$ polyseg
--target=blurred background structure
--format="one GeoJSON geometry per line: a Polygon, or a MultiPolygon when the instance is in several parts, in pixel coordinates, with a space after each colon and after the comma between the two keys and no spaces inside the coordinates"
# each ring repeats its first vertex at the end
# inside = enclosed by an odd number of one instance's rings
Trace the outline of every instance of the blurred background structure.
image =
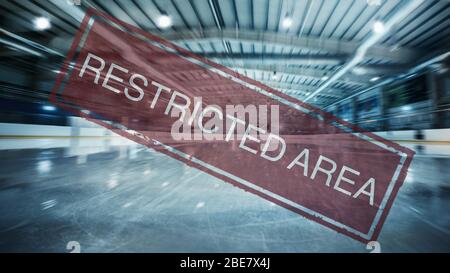
{"type": "Polygon", "coordinates": [[[450,95],[450,0],[133,0],[1,0],[0,37],[0,214],[0,251],[66,251],[64,241],[79,240],[87,251],[366,251],[360,244],[274,206],[195,170],[187,169],[182,164],[158,155],[51,105],[48,101],[49,93],[87,8],[92,7],[167,39],[183,47],[294,97],[330,112],[343,119],[416,150],[417,154],[406,183],[380,237],[385,251],[450,251],[450,95]],[[176,185],[176,181],[195,181],[192,185],[176,185]],[[114,205],[134,212],[121,212],[114,205]],[[147,175],[155,184],[145,182],[147,175]],[[182,233],[181,228],[187,228],[189,234],[182,233]],[[253,225],[257,232],[248,228],[253,225]]]}

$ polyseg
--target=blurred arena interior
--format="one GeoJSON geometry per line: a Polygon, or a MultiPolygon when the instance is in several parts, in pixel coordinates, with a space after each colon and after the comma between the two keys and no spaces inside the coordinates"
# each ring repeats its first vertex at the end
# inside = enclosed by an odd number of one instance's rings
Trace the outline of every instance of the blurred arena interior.
{"type": "Polygon", "coordinates": [[[56,107],[48,102],[48,96],[86,10],[94,8],[173,42],[182,47],[359,126],[416,151],[415,158],[379,239],[384,252],[450,252],[450,53],[450,0],[105,0],[1,0],[0,37],[0,242],[0,252],[66,252],[67,241],[78,241],[86,252],[367,252],[364,245],[201,172],[114,134],[107,130],[56,107]]]}

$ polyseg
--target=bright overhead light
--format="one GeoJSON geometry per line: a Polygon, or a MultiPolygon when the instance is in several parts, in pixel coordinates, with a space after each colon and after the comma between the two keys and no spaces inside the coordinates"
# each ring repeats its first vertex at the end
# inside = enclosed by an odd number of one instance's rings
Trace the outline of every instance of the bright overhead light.
{"type": "Polygon", "coordinates": [[[284,18],[282,22],[282,26],[285,28],[287,28],[291,27],[293,22],[291,18],[289,17],[285,17],[287,18],[284,18]]]}
{"type": "Polygon", "coordinates": [[[378,20],[374,22],[372,26],[372,30],[376,33],[384,33],[385,31],[385,27],[384,23],[378,20]]]}
{"type": "Polygon", "coordinates": [[[56,109],[56,107],[49,105],[44,105],[42,108],[43,110],[48,111],[55,111],[56,109]]]}
{"type": "Polygon", "coordinates": [[[50,20],[48,18],[44,17],[39,17],[34,20],[34,25],[37,30],[45,30],[50,28],[51,26],[50,20]]]}
{"type": "Polygon", "coordinates": [[[412,110],[412,107],[409,105],[404,105],[406,106],[402,106],[401,110],[402,108],[402,111],[408,111],[412,110]]]}
{"type": "Polygon", "coordinates": [[[320,79],[324,81],[325,81],[329,79],[329,77],[328,76],[324,76],[320,79]]]}
{"type": "Polygon", "coordinates": [[[162,15],[158,18],[157,23],[157,25],[162,28],[167,28],[171,26],[172,25],[172,21],[170,16],[166,15],[162,15]]]}
{"type": "Polygon", "coordinates": [[[379,80],[381,78],[377,76],[374,77],[370,79],[371,82],[375,82],[379,80]]]}

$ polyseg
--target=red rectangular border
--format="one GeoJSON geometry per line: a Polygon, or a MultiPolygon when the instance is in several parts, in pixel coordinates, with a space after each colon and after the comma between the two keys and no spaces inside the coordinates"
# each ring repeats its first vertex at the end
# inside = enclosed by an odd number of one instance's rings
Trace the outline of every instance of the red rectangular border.
{"type": "Polygon", "coordinates": [[[58,101],[57,96],[57,92],[60,88],[65,76],[69,70],[68,66],[63,65],[49,96],[49,101],[58,106],[66,110],[109,129],[120,135],[138,143],[154,149],[178,160],[227,182],[235,186],[257,195],[305,217],[311,220],[315,221],[336,231],[364,243],[377,239],[395,198],[406,177],[408,169],[414,156],[414,152],[393,142],[387,140],[377,135],[336,117],[330,114],[269,87],[257,81],[240,74],[226,67],[208,60],[174,44],[139,28],[121,21],[109,15],[91,8],[89,8],[86,12],[64,63],[68,63],[73,59],[77,48],[91,18],[95,15],[106,19],[133,32],[135,32],[147,38],[170,48],[185,56],[195,59],[204,63],[275,95],[321,116],[329,123],[335,122],[344,126],[352,130],[356,133],[360,133],[388,146],[407,155],[404,163],[385,206],[370,239],[367,239],[326,221],[319,217],[314,216],[302,210],[282,202],[270,196],[246,186],[230,178],[215,172],[203,166],[186,159],[163,148],[159,145],[150,144],[139,137],[120,130],[109,124],[93,118],[89,115],[77,109],[72,108],[58,101]]]}

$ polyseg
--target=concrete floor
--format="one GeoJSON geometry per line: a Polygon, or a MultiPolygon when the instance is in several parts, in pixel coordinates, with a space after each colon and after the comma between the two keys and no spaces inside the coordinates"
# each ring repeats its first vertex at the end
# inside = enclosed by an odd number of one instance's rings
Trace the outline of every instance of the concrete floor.
{"type": "MultiPolygon", "coordinates": [[[[65,247],[70,240],[80,242],[82,252],[368,252],[365,245],[244,191],[159,153],[138,146],[127,150],[103,152],[81,156],[69,156],[66,150],[61,148],[4,150],[0,152],[0,252],[68,252],[65,247]]],[[[400,191],[379,238],[382,252],[450,252],[450,157],[419,154],[414,159],[407,179],[400,191]]]]}

